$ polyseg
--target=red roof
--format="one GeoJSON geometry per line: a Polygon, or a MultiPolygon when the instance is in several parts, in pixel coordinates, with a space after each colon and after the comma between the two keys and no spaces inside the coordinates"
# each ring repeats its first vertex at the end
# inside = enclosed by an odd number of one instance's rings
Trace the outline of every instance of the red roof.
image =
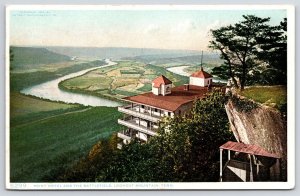
{"type": "Polygon", "coordinates": [[[172,82],[167,78],[163,75],[160,76],[153,80],[154,85],[153,86],[157,88],[159,88],[161,84],[172,84],[172,82]]]}
{"type": "Polygon", "coordinates": [[[277,155],[269,152],[260,147],[255,145],[247,144],[236,142],[229,141],[218,148],[223,149],[225,149],[234,151],[239,152],[245,153],[253,155],[263,156],[266,157],[279,158],[281,157],[277,155]]]}
{"type": "Polygon", "coordinates": [[[189,90],[184,90],[184,85],[172,88],[171,92],[172,93],[165,96],[154,95],[152,92],[144,93],[139,95],[128,97],[122,98],[128,101],[146,105],[156,107],[154,108],[159,108],[164,109],[168,111],[176,111],[181,105],[189,103],[197,99],[204,97],[205,93],[208,91],[207,87],[202,87],[193,85],[189,85],[189,90]]]}
{"type": "Polygon", "coordinates": [[[193,73],[191,76],[191,77],[206,78],[210,78],[213,76],[208,73],[204,71],[203,72],[203,67],[201,67],[201,70],[193,73]]]}

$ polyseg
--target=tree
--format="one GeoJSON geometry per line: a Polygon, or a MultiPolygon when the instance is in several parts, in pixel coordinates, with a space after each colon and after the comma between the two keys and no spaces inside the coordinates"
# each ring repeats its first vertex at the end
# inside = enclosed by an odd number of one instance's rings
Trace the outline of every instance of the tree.
{"type": "Polygon", "coordinates": [[[276,84],[286,84],[287,80],[286,75],[287,77],[287,22],[287,18],[283,18],[285,19],[279,24],[281,25],[271,27],[267,29],[263,32],[261,36],[257,37],[257,41],[259,45],[261,50],[257,54],[258,59],[267,63],[265,70],[263,70],[262,74],[265,79],[267,83],[276,84]]]}
{"type": "MultiPolygon", "coordinates": [[[[236,24],[223,27],[211,31],[213,39],[210,42],[209,48],[220,51],[220,57],[224,60],[224,64],[219,68],[215,68],[213,73],[219,75],[224,78],[225,77],[223,71],[226,70],[228,77],[232,80],[235,87],[243,90],[246,85],[255,83],[257,79],[257,75],[261,74],[261,68],[267,66],[271,66],[277,69],[281,66],[280,63],[277,63],[270,61],[275,58],[265,55],[270,53],[278,46],[279,42],[283,42],[285,36],[281,37],[283,33],[277,26],[271,26],[267,24],[271,18],[262,18],[251,15],[243,15],[244,20],[236,24]],[[276,37],[280,37],[280,39],[275,39],[276,37]],[[262,64],[265,61],[267,65],[262,64]]],[[[284,61],[284,56],[279,57],[280,61],[284,61]]],[[[275,55],[276,51],[271,54],[275,55]]],[[[282,24],[282,25],[284,29],[284,24],[282,24]]],[[[284,51],[282,51],[283,55],[284,51]]]]}
{"type": "Polygon", "coordinates": [[[105,168],[108,168],[111,163],[113,162],[118,151],[117,146],[117,138],[118,140],[116,133],[108,140],[104,140],[100,141],[93,146],[87,156],[84,157],[75,163],[75,164],[68,168],[60,168],[56,171],[53,171],[47,176],[42,180],[52,182],[54,181],[59,182],[94,182],[97,176],[102,176],[106,172],[105,168]]]}
{"type": "Polygon", "coordinates": [[[162,125],[160,135],[151,141],[158,151],[157,152],[162,155],[161,160],[162,165],[168,165],[174,169],[170,172],[169,170],[169,176],[172,176],[174,181],[217,181],[219,176],[219,171],[218,167],[219,161],[219,147],[226,142],[233,139],[233,135],[229,130],[229,125],[228,120],[224,106],[227,100],[223,93],[219,91],[210,92],[205,99],[196,101],[192,110],[187,116],[177,116],[174,118],[168,118],[162,125]]]}
{"type": "Polygon", "coordinates": [[[168,181],[167,176],[161,174],[169,171],[166,169],[164,170],[160,159],[159,158],[161,155],[157,153],[156,149],[152,149],[155,147],[149,143],[145,144],[141,144],[137,141],[133,141],[128,145],[125,146],[120,150],[112,154],[112,158],[109,163],[103,168],[99,168],[99,171],[97,173],[96,181],[101,182],[149,182],[168,181]]]}

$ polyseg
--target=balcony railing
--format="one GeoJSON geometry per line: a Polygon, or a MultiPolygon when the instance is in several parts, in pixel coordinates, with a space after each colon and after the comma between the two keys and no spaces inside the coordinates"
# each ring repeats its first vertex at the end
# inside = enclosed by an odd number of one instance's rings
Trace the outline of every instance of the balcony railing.
{"type": "Polygon", "coordinates": [[[148,141],[148,137],[147,136],[145,137],[141,134],[137,133],[136,136],[136,138],[139,138],[141,142],[142,141],[147,142],[148,141]]]}
{"type": "Polygon", "coordinates": [[[148,135],[155,136],[158,134],[152,130],[142,126],[138,125],[135,121],[135,119],[130,120],[126,120],[118,119],[118,123],[125,126],[133,129],[144,133],[148,135]]]}
{"type": "Polygon", "coordinates": [[[122,143],[118,143],[117,146],[118,149],[122,149],[123,145],[122,143]]]}
{"type": "Polygon", "coordinates": [[[118,107],[118,111],[123,113],[137,117],[153,122],[157,123],[160,120],[161,116],[155,115],[153,113],[149,114],[151,113],[147,110],[142,109],[143,111],[144,112],[139,112],[138,108],[137,106],[131,107],[131,105],[128,106],[118,107]]]}
{"type": "Polygon", "coordinates": [[[118,132],[117,136],[122,139],[128,140],[129,143],[131,139],[131,137],[122,133],[118,132]]]}

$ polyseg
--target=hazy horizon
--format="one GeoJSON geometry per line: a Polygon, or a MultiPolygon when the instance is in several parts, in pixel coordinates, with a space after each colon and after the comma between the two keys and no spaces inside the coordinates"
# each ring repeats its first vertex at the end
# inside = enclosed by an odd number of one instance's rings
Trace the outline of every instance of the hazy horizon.
{"type": "Polygon", "coordinates": [[[110,46],[106,47],[98,46],[79,46],[57,45],[52,45],[54,46],[48,45],[10,45],[10,47],[28,47],[45,48],[57,47],[72,48],[116,48],[133,49],[143,49],[164,50],[183,51],[200,52],[211,52],[207,50],[200,50],[182,49],[174,49],[156,48],[151,48],[143,47],[145,48],[137,47],[126,47],[110,46]]]}
{"type": "Polygon", "coordinates": [[[47,10],[47,6],[42,10],[11,10],[9,13],[9,37],[10,45],[22,46],[73,47],[110,47],[139,48],[183,50],[207,51],[207,46],[210,39],[210,30],[238,22],[242,20],[242,15],[253,14],[260,17],[271,17],[270,25],[278,25],[286,15],[286,10],[186,10],[83,10],[47,10]]]}

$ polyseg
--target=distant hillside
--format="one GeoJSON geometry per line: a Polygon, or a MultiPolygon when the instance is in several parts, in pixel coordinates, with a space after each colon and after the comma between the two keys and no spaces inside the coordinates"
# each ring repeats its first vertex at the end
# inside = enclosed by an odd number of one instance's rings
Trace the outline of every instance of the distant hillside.
{"type": "Polygon", "coordinates": [[[166,55],[166,57],[174,56],[178,57],[181,56],[194,55],[199,53],[199,52],[191,50],[174,50],[158,49],[138,48],[134,48],[112,47],[104,47],[100,48],[94,47],[47,47],[47,49],[52,51],[58,53],[69,56],[86,57],[91,57],[100,59],[107,58],[111,58],[115,60],[118,60],[125,57],[131,57],[147,55],[153,55],[157,56],[158,55],[162,56],[166,55]]]}
{"type": "MultiPolygon", "coordinates": [[[[170,60],[173,60],[184,63],[184,62],[194,64],[200,64],[201,62],[201,55],[195,55],[191,56],[188,56],[180,57],[172,59],[170,60]]],[[[202,59],[203,63],[209,63],[211,64],[216,63],[220,64],[224,61],[222,60],[221,60],[218,54],[204,54],[202,59]]]]}
{"type": "Polygon", "coordinates": [[[32,68],[37,67],[42,64],[47,64],[60,62],[65,61],[69,61],[70,57],[65,55],[59,54],[48,50],[44,48],[28,47],[18,47],[12,46],[10,48],[13,54],[13,60],[11,65],[13,69],[16,68],[32,68]]]}
{"type": "MultiPolygon", "coordinates": [[[[201,55],[195,55],[183,56],[179,56],[179,57],[175,55],[171,56],[161,55],[142,55],[144,56],[139,56],[127,58],[123,58],[129,60],[135,60],[140,61],[145,63],[162,64],[174,63],[191,64],[200,64],[201,62],[201,55]]],[[[204,52],[203,57],[203,63],[214,64],[221,64],[223,61],[220,59],[218,54],[214,53],[209,53],[205,54],[204,52]]]]}

